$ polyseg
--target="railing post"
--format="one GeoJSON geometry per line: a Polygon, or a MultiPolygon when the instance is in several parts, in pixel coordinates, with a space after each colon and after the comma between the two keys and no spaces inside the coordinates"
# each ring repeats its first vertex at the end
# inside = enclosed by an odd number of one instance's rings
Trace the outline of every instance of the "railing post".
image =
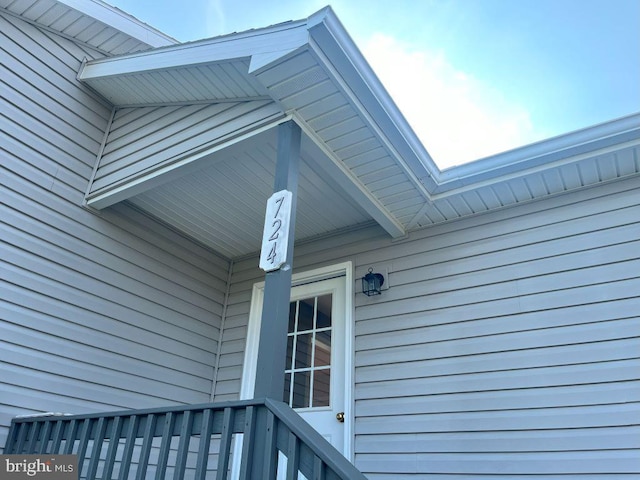
{"type": "Polygon", "coordinates": [[[251,447],[249,473],[248,480],[275,480],[277,471],[276,427],[276,417],[263,405],[256,409],[254,435],[251,447]]]}

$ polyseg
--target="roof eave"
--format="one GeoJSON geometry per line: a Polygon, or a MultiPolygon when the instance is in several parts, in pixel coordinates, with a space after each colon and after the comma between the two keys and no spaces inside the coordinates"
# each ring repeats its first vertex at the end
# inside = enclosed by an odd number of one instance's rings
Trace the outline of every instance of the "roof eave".
{"type": "Polygon", "coordinates": [[[125,75],[131,75],[152,71],[179,68],[244,58],[252,58],[252,69],[256,69],[255,62],[261,63],[278,60],[288,53],[306,44],[307,34],[303,22],[290,22],[286,24],[208,39],[168,46],[151,50],[113,57],[94,60],[83,65],[78,76],[80,80],[89,82],[94,79],[125,75]],[[269,35],[269,42],[263,42],[264,35],[269,35]]]}
{"type": "MultiPolygon", "coordinates": [[[[306,85],[297,81],[299,75],[309,70],[310,63],[301,63],[298,68],[292,60],[310,53],[314,70],[322,70],[322,77],[346,98],[349,104],[388,154],[388,158],[407,174],[406,185],[413,184],[412,199],[424,201],[425,205],[410,222],[401,221],[374,194],[361,187],[360,179],[340,169],[340,159],[328,155],[333,164],[324,165],[327,175],[338,184],[393,237],[401,237],[414,225],[418,225],[428,204],[489,185],[503,183],[537,172],[561,168],[568,163],[584,162],[596,152],[630,142],[640,142],[640,114],[633,115],[442,171],[437,166],[330,7],[326,7],[307,19],[211,39],[159,48],[149,51],[92,61],[82,67],[79,78],[88,82],[139,74],[154,73],[211,63],[243,59],[242,77],[252,79],[281,110],[283,115],[296,117],[297,103],[287,103],[285,93],[274,93],[285,80],[292,84],[291,92],[295,94],[306,85]],[[265,79],[274,70],[279,76],[273,76],[273,91],[265,79]]],[[[536,199],[548,195],[542,192],[536,199]]],[[[211,97],[211,102],[222,101],[211,97]]]]}
{"type": "Polygon", "coordinates": [[[138,20],[134,17],[118,9],[99,0],[59,0],[57,2],[116,29],[129,36],[152,47],[160,47],[179,43],[177,40],[146,24],[138,20]]]}
{"type": "Polygon", "coordinates": [[[436,187],[440,171],[331,8],[325,7],[305,20],[286,23],[255,30],[115,57],[96,60],[84,63],[78,75],[79,79],[88,83],[93,80],[122,75],[129,75],[156,70],[179,68],[206,63],[244,58],[250,58],[249,75],[285,59],[300,48],[313,48],[322,52],[318,57],[328,72],[352,90],[361,103],[365,114],[371,116],[373,125],[377,125],[378,135],[384,137],[399,164],[410,175],[427,200],[430,191],[436,187]],[[267,46],[263,40],[266,34],[270,38],[267,46]],[[279,45],[276,49],[268,45],[279,45]]]}
{"type": "Polygon", "coordinates": [[[437,188],[433,193],[440,194],[477,183],[491,181],[496,182],[516,174],[523,175],[534,169],[551,168],[561,162],[569,162],[583,154],[640,139],[640,113],[637,113],[547,139],[465,164],[446,169],[440,175],[437,188]]]}
{"type": "Polygon", "coordinates": [[[436,179],[439,178],[440,170],[427,151],[361,52],[331,8],[327,7],[309,18],[308,25],[312,47],[321,50],[328,68],[341,78],[354,92],[362,104],[363,108],[378,126],[380,135],[386,137],[395,154],[396,159],[414,178],[415,183],[421,188],[426,199],[430,197],[430,190],[436,187],[436,179]]]}

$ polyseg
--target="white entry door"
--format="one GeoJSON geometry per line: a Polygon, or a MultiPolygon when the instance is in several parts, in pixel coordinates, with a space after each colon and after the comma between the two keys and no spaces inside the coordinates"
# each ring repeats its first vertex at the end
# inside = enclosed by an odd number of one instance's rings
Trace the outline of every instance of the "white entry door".
{"type": "MultiPolygon", "coordinates": [[[[317,280],[313,278],[325,276],[334,270],[325,269],[302,276],[294,276],[294,287],[292,287],[289,319],[286,368],[283,374],[286,380],[282,398],[347,458],[351,459],[351,403],[352,368],[351,351],[352,347],[350,321],[351,303],[347,301],[347,286],[350,281],[350,264],[341,264],[341,276],[317,280]]],[[[252,398],[255,379],[255,366],[261,318],[263,295],[263,284],[254,287],[244,365],[241,398],[252,398]]]]}
{"type": "Polygon", "coordinates": [[[293,408],[337,449],[344,453],[345,371],[345,337],[344,326],[345,281],[343,277],[298,286],[292,289],[289,320],[286,367],[283,400],[293,408]]]}

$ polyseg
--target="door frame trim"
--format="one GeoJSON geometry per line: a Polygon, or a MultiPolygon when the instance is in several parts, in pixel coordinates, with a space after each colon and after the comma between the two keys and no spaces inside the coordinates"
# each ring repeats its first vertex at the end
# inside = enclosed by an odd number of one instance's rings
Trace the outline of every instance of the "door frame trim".
{"type": "MultiPolygon", "coordinates": [[[[354,321],[354,273],[352,260],[337,264],[292,274],[292,287],[329,279],[341,276],[345,277],[345,376],[344,385],[345,403],[344,442],[345,447],[344,456],[353,463],[354,457],[354,390],[355,370],[354,363],[355,355],[354,346],[355,342],[354,321]]],[[[260,307],[263,303],[265,281],[254,283],[252,294],[243,365],[240,395],[241,400],[252,398],[255,380],[257,356],[262,312],[260,307]]]]}

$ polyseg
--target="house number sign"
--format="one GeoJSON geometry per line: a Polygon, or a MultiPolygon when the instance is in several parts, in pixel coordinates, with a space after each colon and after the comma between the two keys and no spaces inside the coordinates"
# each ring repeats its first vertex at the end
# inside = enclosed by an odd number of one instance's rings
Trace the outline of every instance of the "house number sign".
{"type": "Polygon", "coordinates": [[[292,200],[292,193],[286,189],[275,193],[269,198],[267,202],[260,260],[260,268],[267,272],[279,269],[286,261],[289,234],[292,200]]]}

